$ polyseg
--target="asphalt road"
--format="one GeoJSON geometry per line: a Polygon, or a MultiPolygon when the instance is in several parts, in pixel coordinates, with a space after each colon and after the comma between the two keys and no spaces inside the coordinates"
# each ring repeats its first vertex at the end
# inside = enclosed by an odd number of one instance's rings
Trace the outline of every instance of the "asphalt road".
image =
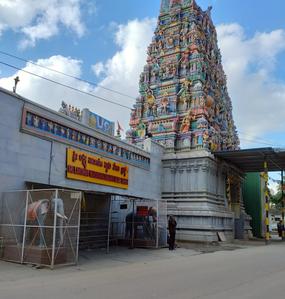
{"type": "MultiPolygon", "coordinates": [[[[285,245],[279,244],[277,245],[253,247],[232,251],[223,251],[207,254],[196,255],[178,254],[174,253],[167,258],[161,259],[157,253],[157,259],[145,259],[141,256],[138,262],[126,262],[117,264],[112,267],[112,263],[105,268],[103,264],[97,268],[96,263],[84,270],[77,267],[54,271],[46,270],[34,270],[30,268],[25,268],[25,276],[19,266],[12,266],[9,270],[13,275],[0,278],[0,299],[58,299],[109,299],[113,298],[120,299],[150,299],[154,298],[165,299],[202,299],[206,298],[217,299],[253,298],[264,299],[285,299],[285,245]]],[[[0,267],[5,264],[0,263],[0,267]]]]}

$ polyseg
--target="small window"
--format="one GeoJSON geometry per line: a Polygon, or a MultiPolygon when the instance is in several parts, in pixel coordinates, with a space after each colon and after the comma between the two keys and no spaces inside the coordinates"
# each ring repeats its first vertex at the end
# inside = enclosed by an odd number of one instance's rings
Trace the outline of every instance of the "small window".
{"type": "Polygon", "coordinates": [[[127,210],[128,209],[128,205],[126,204],[121,204],[120,207],[121,210],[127,210]]]}

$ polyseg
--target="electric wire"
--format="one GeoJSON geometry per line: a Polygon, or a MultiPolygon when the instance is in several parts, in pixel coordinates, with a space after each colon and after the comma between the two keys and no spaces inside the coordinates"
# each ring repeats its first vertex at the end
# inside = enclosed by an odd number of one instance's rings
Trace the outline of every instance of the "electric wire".
{"type": "MultiPolygon", "coordinates": [[[[272,182],[280,184],[281,183],[281,179],[275,179],[271,177],[269,177],[269,180],[273,181],[272,182]]],[[[279,174],[279,172],[276,172],[276,174],[279,174]]]]}
{"type": "Polygon", "coordinates": [[[74,87],[59,82],[45,77],[26,70],[20,68],[10,64],[0,61],[0,65],[1,64],[6,66],[28,74],[34,76],[52,83],[69,89],[75,91],[89,96],[108,103],[111,104],[130,110],[132,110],[132,108],[127,106],[99,96],[97,96],[89,92],[83,91],[74,87]]]}
{"type": "Polygon", "coordinates": [[[282,171],[282,167],[279,165],[277,164],[279,163],[277,163],[270,158],[267,158],[278,168],[279,168],[280,171],[282,171]]]}
{"type": "Polygon", "coordinates": [[[251,143],[265,145],[273,147],[277,147],[280,145],[274,144],[263,142],[261,142],[255,139],[249,139],[241,137],[239,139],[244,141],[251,142],[251,143]]]}
{"type": "Polygon", "coordinates": [[[242,135],[247,136],[252,139],[258,141],[262,142],[263,144],[272,145],[273,145],[273,142],[270,140],[268,140],[258,136],[256,136],[253,138],[251,138],[251,135],[247,133],[243,132],[239,130],[237,130],[238,134],[242,135]]]}
{"type": "Polygon", "coordinates": [[[8,53],[1,50],[0,49],[0,54],[2,54],[12,58],[16,59],[20,61],[25,62],[46,70],[54,72],[73,79],[101,88],[116,94],[135,100],[136,98],[132,96],[126,94],[115,90],[110,88],[105,87],[99,84],[86,80],[80,78],[75,76],[70,75],[60,71],[47,67],[40,65],[30,60],[11,54],[8,53]]]}
{"type": "Polygon", "coordinates": [[[282,171],[282,166],[281,168],[279,164],[278,166],[278,163],[274,161],[269,157],[265,155],[264,154],[264,153],[260,151],[261,152],[259,152],[261,156],[262,156],[267,160],[268,160],[274,165],[281,171],[282,171]]]}
{"type": "MultiPolygon", "coordinates": [[[[107,102],[111,104],[119,106],[126,109],[130,110],[133,108],[102,97],[93,94],[89,92],[86,92],[74,87],[65,84],[34,73],[20,68],[10,64],[0,61],[0,65],[1,64],[6,66],[28,74],[42,79],[61,86],[86,95],[93,97],[99,100],[107,102]]],[[[81,79],[67,74],[59,71],[42,66],[25,59],[19,57],[5,52],[0,50],[0,53],[25,62],[30,63],[41,68],[72,78],[89,84],[95,86],[105,89],[118,94],[124,96],[134,99],[134,98],[130,96],[125,94],[99,85],[86,80],[81,79]]],[[[271,143],[267,140],[258,137],[250,139],[244,138],[242,137],[238,139],[259,144],[266,145],[274,147],[281,146],[276,144],[271,143]]],[[[248,136],[250,135],[242,132],[241,130],[237,132],[242,135],[248,136]]]]}

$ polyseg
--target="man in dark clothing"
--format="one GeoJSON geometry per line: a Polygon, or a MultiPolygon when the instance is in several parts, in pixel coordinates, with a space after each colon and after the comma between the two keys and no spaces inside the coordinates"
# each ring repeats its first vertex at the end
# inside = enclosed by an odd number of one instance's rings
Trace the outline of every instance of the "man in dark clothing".
{"type": "Polygon", "coordinates": [[[175,248],[175,241],[176,229],[177,223],[174,217],[170,215],[168,223],[169,237],[169,250],[174,250],[175,248]]]}
{"type": "Polygon", "coordinates": [[[277,225],[277,228],[279,237],[282,237],[284,229],[283,221],[281,219],[277,225]]]}

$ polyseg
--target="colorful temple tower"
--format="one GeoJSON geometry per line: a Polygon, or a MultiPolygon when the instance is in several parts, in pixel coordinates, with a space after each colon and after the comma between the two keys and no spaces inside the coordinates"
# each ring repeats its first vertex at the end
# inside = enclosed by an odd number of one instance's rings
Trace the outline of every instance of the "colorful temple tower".
{"type": "Polygon", "coordinates": [[[195,0],[162,0],[158,24],[152,41],[148,49],[147,63],[140,77],[140,95],[137,99],[131,114],[130,129],[127,133],[127,141],[140,146],[145,138],[150,137],[165,148],[162,163],[162,198],[168,201],[168,213],[176,217],[178,224],[177,238],[181,240],[210,241],[218,241],[219,233],[223,233],[227,239],[233,239],[237,231],[243,233],[249,230],[249,217],[245,214],[241,195],[242,175],[235,167],[217,159],[213,153],[220,150],[234,150],[239,148],[239,140],[233,119],[231,99],[228,94],[226,76],[223,70],[220,51],[217,42],[217,34],[211,18],[211,7],[205,12],[196,4],[195,0]]]}
{"type": "Polygon", "coordinates": [[[235,149],[239,147],[239,141],[232,115],[232,107],[226,84],[226,77],[221,62],[221,55],[217,43],[217,34],[211,18],[211,8],[204,12],[193,0],[162,0],[161,9],[155,34],[148,50],[147,63],[140,77],[140,96],[137,100],[132,111],[130,124],[131,129],[127,134],[127,139],[132,143],[138,144],[145,138],[146,134],[151,134],[154,140],[163,145],[170,151],[175,151],[205,148],[213,151],[235,149]]]}

